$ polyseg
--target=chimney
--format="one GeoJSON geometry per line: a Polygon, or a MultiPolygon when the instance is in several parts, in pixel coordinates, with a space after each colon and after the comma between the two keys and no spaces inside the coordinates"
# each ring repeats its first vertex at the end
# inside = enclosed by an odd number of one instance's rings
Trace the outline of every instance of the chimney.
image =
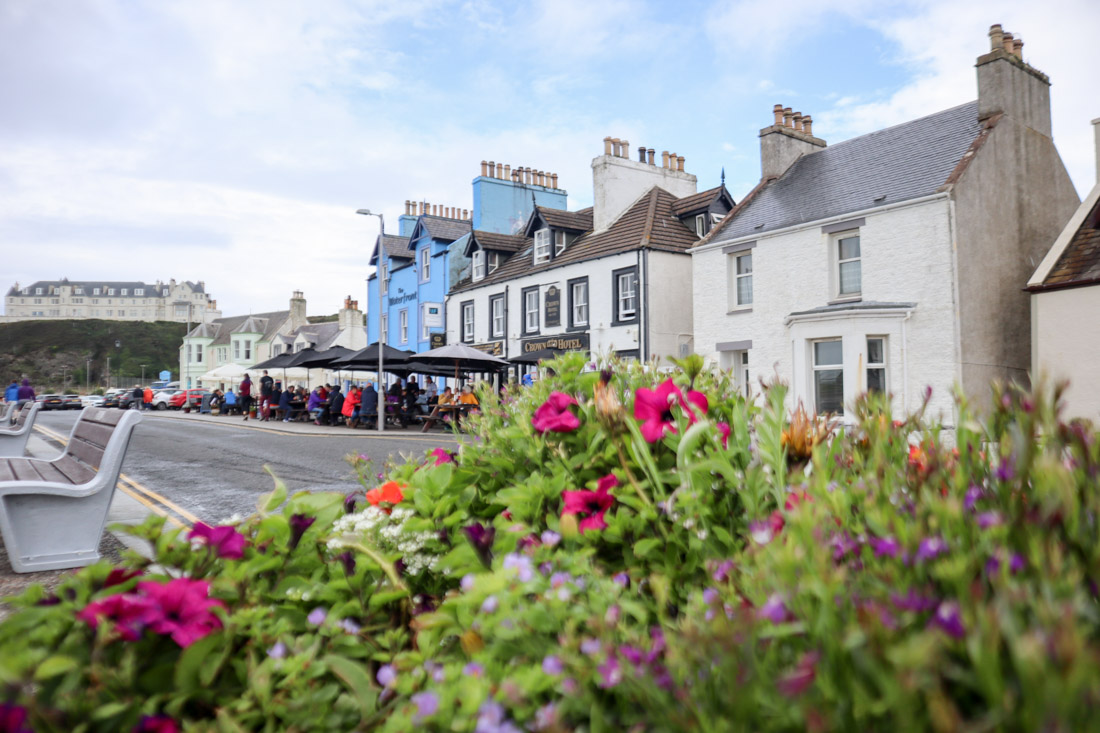
{"type": "Polygon", "coordinates": [[[820,150],[826,146],[826,141],[812,136],[812,120],[810,115],[803,116],[799,113],[793,112],[792,108],[776,104],[773,108],[774,123],[760,131],[761,145],[761,167],[763,179],[781,176],[800,156],[820,150]]]}
{"type": "Polygon", "coordinates": [[[297,328],[308,324],[307,318],[306,301],[302,291],[296,289],[292,294],[289,305],[291,324],[292,328],[297,328]]]}
{"type": "Polygon", "coordinates": [[[495,177],[495,172],[496,170],[494,161],[488,161],[488,177],[495,177]]]}
{"type": "Polygon", "coordinates": [[[648,160],[647,161],[648,165],[655,165],[655,149],[649,148],[647,150],[647,156],[648,160]]]}
{"type": "Polygon", "coordinates": [[[662,168],[667,170],[669,162],[669,155],[668,151],[662,151],[662,168]]]}
{"type": "Polygon", "coordinates": [[[985,120],[997,114],[1002,114],[1027,127],[1048,137],[1052,136],[1050,106],[1049,77],[1022,60],[1023,38],[1007,32],[999,24],[991,26],[989,33],[991,51],[978,57],[976,64],[978,81],[979,120],[985,120]]]}
{"type": "Polygon", "coordinates": [[[504,164],[504,174],[503,178],[506,180],[512,180],[511,170],[511,166],[508,164],[504,164]]]}
{"type": "Polygon", "coordinates": [[[677,172],[684,172],[685,158],[684,156],[677,156],[677,172]]]}
{"type": "Polygon", "coordinates": [[[487,174],[487,163],[484,159],[481,162],[481,176],[486,178],[487,174]]]}
{"type": "Polygon", "coordinates": [[[612,155],[612,149],[611,138],[608,136],[603,139],[604,145],[604,155],[612,155]]]}
{"type": "Polygon", "coordinates": [[[551,187],[556,190],[558,189],[558,175],[554,172],[551,176],[551,187]]]}
{"type": "Polygon", "coordinates": [[[621,157],[625,158],[629,158],[629,144],[628,140],[624,139],[621,142],[620,153],[621,151],[621,157]]]}
{"type": "Polygon", "coordinates": [[[644,163],[646,162],[646,150],[645,146],[640,146],[638,149],[638,161],[644,163]]]}
{"type": "Polygon", "coordinates": [[[500,179],[504,179],[503,172],[503,163],[497,163],[496,168],[496,178],[500,179]]]}
{"type": "MultiPolygon", "coordinates": [[[[656,186],[679,198],[697,193],[697,177],[684,171],[684,158],[662,150],[662,167],[654,165],[655,150],[641,145],[637,148],[638,160],[632,159],[629,140],[607,137],[604,145],[611,145],[612,151],[592,160],[593,178],[593,230],[597,232],[605,231],[645,194],[656,186]]],[[[550,174],[550,184],[556,187],[557,174],[550,174]]]]}

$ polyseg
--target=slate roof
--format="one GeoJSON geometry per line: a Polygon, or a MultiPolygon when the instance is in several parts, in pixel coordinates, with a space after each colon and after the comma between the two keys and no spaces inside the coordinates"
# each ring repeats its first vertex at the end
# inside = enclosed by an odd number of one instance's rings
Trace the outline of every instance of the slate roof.
{"type": "Polygon", "coordinates": [[[1039,289],[1052,289],[1077,285],[1100,283],[1100,198],[1091,209],[1042,283],[1039,289]]]}
{"type": "Polygon", "coordinates": [[[731,207],[733,204],[732,196],[730,196],[723,185],[689,196],[681,198],[673,205],[673,213],[681,217],[690,212],[707,209],[715,200],[721,198],[724,194],[729,198],[731,207]]]}
{"type": "MultiPolygon", "coordinates": [[[[85,288],[85,295],[91,295],[94,288],[99,287],[105,295],[107,288],[115,288],[116,290],[127,289],[131,297],[135,289],[144,289],[147,293],[143,297],[163,297],[160,291],[169,287],[168,283],[147,283],[139,281],[74,281],[64,278],[60,280],[49,280],[37,281],[31,284],[17,288],[13,286],[8,292],[7,296],[20,296],[24,289],[29,289],[29,294],[34,295],[34,289],[39,287],[43,288],[44,294],[48,294],[50,286],[55,288],[65,285],[85,288]]],[[[200,293],[205,293],[203,285],[189,281],[182,282],[192,287],[193,292],[200,293]]]]}
{"type": "Polygon", "coordinates": [[[540,215],[549,227],[581,232],[587,231],[592,228],[593,216],[593,207],[589,207],[574,212],[537,206],[540,215]]]}
{"type": "MultiPolygon", "coordinates": [[[[676,253],[684,253],[698,242],[698,236],[673,215],[672,208],[677,199],[662,188],[654,186],[644,194],[606,230],[593,234],[590,229],[569,244],[565,251],[548,262],[533,265],[533,239],[526,239],[526,245],[506,261],[493,273],[475,283],[469,278],[457,283],[452,292],[488,285],[547,270],[564,265],[645,248],[676,253]]],[[[587,215],[591,216],[591,209],[586,209],[587,215]]]]}
{"type": "Polygon", "coordinates": [[[235,332],[249,319],[262,319],[265,323],[262,340],[269,341],[277,332],[278,327],[288,319],[290,315],[289,311],[272,312],[230,317],[216,319],[206,324],[200,324],[187,334],[188,337],[201,337],[214,338],[210,346],[221,345],[227,345],[231,342],[230,335],[235,332]]]}
{"type": "Polygon", "coordinates": [[[377,250],[379,241],[381,241],[382,246],[388,257],[396,259],[407,260],[411,261],[412,257],[409,251],[409,237],[405,237],[387,234],[379,237],[376,241],[375,248],[369,260],[369,264],[375,264],[377,261],[377,250]]]}
{"type": "Polygon", "coordinates": [[[507,235],[493,232],[474,230],[471,242],[466,245],[466,251],[467,257],[472,249],[472,244],[475,240],[482,249],[509,252],[516,252],[523,248],[529,241],[526,237],[519,235],[507,235]]]}
{"type": "Polygon", "coordinates": [[[267,326],[267,319],[260,317],[250,315],[235,328],[233,330],[234,333],[264,333],[267,326]]]}
{"type": "Polygon", "coordinates": [[[715,243],[739,238],[933,194],[945,184],[983,129],[974,101],[918,119],[844,141],[799,158],[783,175],[766,186],[735,216],[727,216],[723,226],[709,241],[715,243]]]}
{"type": "Polygon", "coordinates": [[[295,332],[294,336],[302,335],[311,342],[318,351],[321,351],[329,348],[339,335],[341,330],[338,322],[324,322],[326,323],[312,324],[300,327],[295,332]]]}
{"type": "Polygon", "coordinates": [[[427,230],[430,237],[441,241],[452,242],[471,232],[473,227],[470,221],[426,215],[421,215],[420,222],[427,230]]]}

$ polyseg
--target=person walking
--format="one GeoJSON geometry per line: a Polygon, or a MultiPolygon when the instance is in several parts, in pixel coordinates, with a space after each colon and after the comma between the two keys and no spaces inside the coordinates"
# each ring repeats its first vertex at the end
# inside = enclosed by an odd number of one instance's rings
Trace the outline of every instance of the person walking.
{"type": "Polygon", "coordinates": [[[239,386],[238,395],[239,401],[244,417],[244,421],[248,420],[250,410],[252,401],[252,383],[248,373],[245,373],[243,380],[239,386]]]}
{"type": "Polygon", "coordinates": [[[153,391],[151,386],[147,386],[144,390],[143,395],[143,406],[146,411],[152,409],[153,397],[153,391]]]}
{"type": "Polygon", "coordinates": [[[5,402],[13,403],[18,401],[19,384],[17,379],[13,379],[10,385],[5,389],[4,398],[5,402]]]}
{"type": "Polygon", "coordinates": [[[35,392],[28,379],[24,378],[17,392],[17,397],[18,407],[21,409],[26,402],[33,402],[36,397],[35,392]]]}
{"type": "Polygon", "coordinates": [[[264,370],[259,382],[260,386],[260,417],[261,421],[268,421],[270,414],[270,406],[273,390],[274,379],[268,375],[268,370],[264,370]]]}

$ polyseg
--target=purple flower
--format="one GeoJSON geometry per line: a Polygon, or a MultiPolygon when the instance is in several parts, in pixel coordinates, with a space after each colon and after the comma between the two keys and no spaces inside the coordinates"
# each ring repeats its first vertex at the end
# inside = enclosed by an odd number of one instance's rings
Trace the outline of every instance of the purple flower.
{"type": "Polygon", "coordinates": [[[618,624],[621,617],[621,609],[619,605],[612,605],[606,610],[604,620],[610,626],[615,626],[618,624]]]}
{"type": "Polygon", "coordinates": [[[516,569],[518,577],[521,582],[528,582],[533,579],[534,573],[531,560],[528,556],[515,553],[511,553],[506,555],[503,561],[503,569],[516,569]]]}
{"type": "Polygon", "coordinates": [[[607,689],[615,687],[622,679],[622,672],[620,664],[618,660],[615,656],[609,656],[597,669],[600,678],[597,684],[600,688],[607,689]]]}
{"type": "Polygon", "coordinates": [[[462,592],[470,592],[474,587],[476,580],[475,574],[465,574],[461,580],[460,585],[462,592]]]}
{"type": "Polygon", "coordinates": [[[350,551],[346,551],[336,556],[343,566],[346,575],[350,577],[354,574],[356,567],[356,562],[354,554],[350,551]]]}
{"type": "MultiPolygon", "coordinates": [[[[174,719],[166,715],[156,715],[152,716],[143,716],[138,723],[131,729],[133,733],[177,733],[179,729],[178,725],[174,719]]],[[[29,728],[18,728],[5,725],[2,715],[0,715],[0,729],[3,733],[29,731],[29,728]]]]}
{"type": "Polygon", "coordinates": [[[545,674],[555,676],[562,674],[564,670],[564,665],[558,656],[550,655],[544,658],[542,662],[542,670],[545,674]]]}
{"type": "Polygon", "coordinates": [[[288,650],[284,642],[279,641],[269,649],[267,653],[270,658],[279,659],[285,658],[288,650]]]}
{"type": "Polygon", "coordinates": [[[858,540],[853,538],[847,532],[843,532],[833,536],[830,543],[833,548],[833,558],[834,562],[839,562],[848,554],[859,548],[860,544],[858,540]]]}
{"type": "Polygon", "coordinates": [[[27,711],[24,707],[10,703],[4,703],[0,705],[0,731],[7,733],[32,733],[32,729],[26,725],[27,711]]]}
{"type": "Polygon", "coordinates": [[[437,663],[429,660],[424,663],[424,669],[431,677],[434,682],[441,683],[445,681],[446,676],[444,667],[437,663]]]}
{"type": "Polygon", "coordinates": [[[905,596],[896,593],[891,595],[891,601],[897,609],[916,612],[922,612],[930,610],[934,608],[938,605],[938,601],[933,598],[923,596],[919,594],[913,589],[909,589],[905,596]]]}
{"type": "Polygon", "coordinates": [[[476,662],[468,662],[463,669],[463,676],[480,677],[484,672],[484,667],[480,664],[476,662]]]}
{"type": "Polygon", "coordinates": [[[344,506],[346,514],[351,514],[356,510],[357,506],[357,501],[354,494],[350,494],[345,497],[344,502],[344,506]]]}
{"type": "Polygon", "coordinates": [[[1010,559],[1010,564],[1009,568],[1011,573],[1015,574],[1025,569],[1026,567],[1026,562],[1023,556],[1017,553],[1013,553],[1010,559]]]}
{"type": "Polygon", "coordinates": [[[491,564],[492,548],[495,537],[495,528],[476,522],[462,529],[463,530],[482,563],[488,568],[491,564]]]}
{"type": "Polygon", "coordinates": [[[766,545],[774,538],[774,531],[770,523],[766,521],[758,520],[750,523],[749,528],[751,537],[756,544],[766,545]]]}
{"type": "Polygon", "coordinates": [[[1015,476],[1014,458],[1012,454],[1008,456],[1002,457],[998,466],[995,471],[995,475],[997,479],[1003,482],[1011,481],[1015,476]]]}
{"type": "Polygon", "coordinates": [[[787,697],[795,697],[801,694],[812,685],[816,675],[816,664],[820,657],[818,651],[811,651],[802,655],[795,667],[777,680],[777,687],[780,693],[787,697]]]}
{"type": "Polygon", "coordinates": [[[988,511],[977,514],[977,524],[982,530],[1002,524],[1002,517],[997,511],[988,511]]]}
{"type": "Polygon", "coordinates": [[[782,596],[774,593],[758,611],[758,617],[767,619],[777,624],[790,620],[792,617],[786,607],[782,596]]]}
{"type": "Polygon", "coordinates": [[[599,640],[591,638],[583,640],[580,645],[580,650],[584,655],[592,656],[600,652],[601,648],[601,644],[599,640]]]}
{"type": "Polygon", "coordinates": [[[410,698],[413,703],[418,708],[413,720],[418,722],[433,715],[438,711],[440,702],[437,694],[431,691],[424,691],[415,694],[410,698]]]}
{"type": "Polygon", "coordinates": [[[551,588],[559,588],[567,583],[571,583],[573,579],[569,573],[563,572],[556,572],[551,576],[550,581],[551,588]]]}
{"type": "Polygon", "coordinates": [[[498,703],[492,700],[488,700],[478,709],[478,717],[474,731],[478,733],[519,733],[519,729],[510,721],[506,721],[504,708],[498,703]]]}
{"type": "Polygon", "coordinates": [[[871,538],[870,543],[877,557],[890,557],[897,558],[901,550],[900,545],[896,539],[891,536],[883,538],[871,538]]]}
{"type": "Polygon", "coordinates": [[[541,540],[543,544],[552,547],[556,546],[561,540],[561,535],[550,530],[547,530],[541,533],[541,540]]]}
{"type": "Polygon", "coordinates": [[[485,598],[480,608],[481,613],[488,614],[493,614],[499,609],[499,602],[496,596],[491,595],[485,598]]]}
{"type": "Polygon", "coordinates": [[[381,666],[376,675],[377,682],[385,688],[391,688],[395,686],[397,681],[397,675],[396,671],[392,665],[388,664],[381,666]]]}
{"type": "Polygon", "coordinates": [[[982,498],[984,494],[983,490],[977,485],[971,483],[965,495],[964,502],[965,509],[969,512],[973,510],[978,500],[982,498]]]}
{"type": "Polygon", "coordinates": [[[311,624],[317,626],[321,625],[325,620],[327,616],[327,610],[321,607],[316,607],[307,617],[307,621],[311,624]]]}
{"type": "Polygon", "coordinates": [[[549,561],[545,561],[539,565],[539,571],[544,575],[549,575],[553,567],[549,561]]]}
{"type": "Polygon", "coordinates": [[[940,537],[936,536],[923,539],[919,545],[916,557],[916,561],[921,562],[932,559],[942,554],[948,550],[948,544],[940,537]]]}
{"type": "Polygon", "coordinates": [[[345,619],[341,620],[338,625],[349,634],[358,634],[361,629],[361,625],[354,620],[346,617],[345,619]]]}
{"type": "Polygon", "coordinates": [[[288,547],[292,550],[297,547],[303,535],[316,520],[315,517],[302,514],[295,514],[290,517],[289,523],[291,530],[291,535],[288,547]]]}
{"type": "Polygon", "coordinates": [[[554,728],[558,722],[558,716],[556,706],[552,703],[548,703],[536,710],[533,726],[536,731],[554,728]]]}
{"type": "Polygon", "coordinates": [[[934,624],[950,636],[956,639],[964,637],[966,633],[965,628],[962,623],[958,604],[953,601],[940,603],[932,620],[934,624]]]}
{"type": "Polygon", "coordinates": [[[642,650],[632,645],[621,645],[617,650],[628,662],[636,667],[639,667],[643,664],[645,657],[642,650]]]}
{"type": "Polygon", "coordinates": [[[703,601],[709,606],[716,602],[718,599],[718,591],[713,588],[706,588],[703,592],[702,597],[703,601]]]}
{"type": "Polygon", "coordinates": [[[243,557],[243,551],[246,544],[246,538],[231,525],[213,527],[198,521],[189,532],[188,538],[202,543],[214,550],[218,557],[226,559],[239,559],[243,557]]]}
{"type": "Polygon", "coordinates": [[[612,579],[615,583],[625,588],[629,588],[630,584],[630,578],[628,574],[624,572],[621,572],[614,575],[612,579]]]}
{"type": "Polygon", "coordinates": [[[734,566],[733,560],[723,560],[718,566],[712,575],[713,580],[716,582],[725,582],[728,578],[734,566]]]}

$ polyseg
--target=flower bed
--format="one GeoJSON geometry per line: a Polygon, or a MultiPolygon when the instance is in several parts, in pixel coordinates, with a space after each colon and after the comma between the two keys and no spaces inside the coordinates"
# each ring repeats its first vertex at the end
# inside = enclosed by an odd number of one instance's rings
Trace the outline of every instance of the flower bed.
{"type": "Polygon", "coordinates": [[[0,631],[1,730],[545,730],[1082,730],[1094,727],[1100,698],[1097,513],[1100,444],[1089,427],[1058,422],[1054,396],[995,388],[992,413],[981,422],[964,402],[951,436],[917,415],[895,418],[873,397],[854,405],[854,424],[844,429],[783,408],[784,388],[773,385],[755,406],[738,396],[727,375],[703,371],[694,359],[672,376],[616,365],[612,374],[582,374],[580,358],[557,360],[555,376],[500,400],[482,393],[483,413],[470,421],[478,437],[455,455],[437,448],[419,461],[378,471],[364,455],[350,458],[364,487],[354,495],[273,493],[261,499],[256,515],[234,525],[168,531],[157,518],[136,531],[156,547],[155,563],[131,556],[120,568],[101,564],[77,572],[52,595],[32,588],[0,631]]]}

